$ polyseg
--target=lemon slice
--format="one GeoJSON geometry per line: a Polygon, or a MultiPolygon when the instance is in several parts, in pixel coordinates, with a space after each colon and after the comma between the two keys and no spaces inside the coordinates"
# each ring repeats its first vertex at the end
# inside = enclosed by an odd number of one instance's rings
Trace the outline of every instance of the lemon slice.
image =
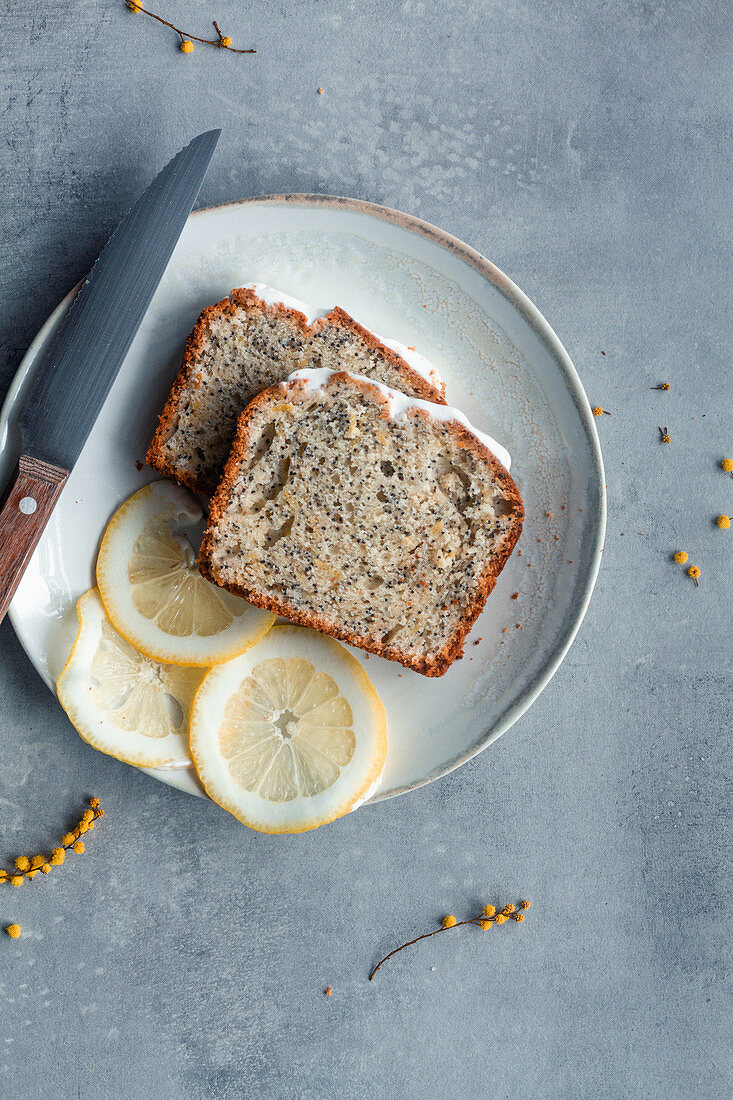
{"type": "Polygon", "coordinates": [[[205,672],[201,669],[160,664],[137,652],[109,623],[97,589],[92,589],[79,599],[77,606],[79,630],[69,658],[57,682],[57,692],[61,704],[83,739],[98,749],[124,762],[146,767],[191,765],[188,747],[188,719],[191,702],[205,672]]]}
{"type": "Polygon", "coordinates": [[[371,793],[381,775],[387,751],[387,724],[385,708],[360,663],[339,643],[310,629],[293,626],[275,626],[255,648],[209,671],[196,694],[190,716],[190,750],[199,778],[211,798],[251,828],[268,833],[296,833],[315,828],[348,812],[371,793]]]}
{"type": "Polygon", "coordinates": [[[170,664],[207,667],[239,654],[260,639],[275,622],[276,615],[254,608],[243,600],[215,586],[200,575],[191,543],[176,529],[192,527],[202,519],[202,509],[191,493],[167,481],[153,482],[129,498],[112,517],[104,533],[97,562],[97,584],[108,617],[117,631],[142,653],[156,661],[170,664]]]}

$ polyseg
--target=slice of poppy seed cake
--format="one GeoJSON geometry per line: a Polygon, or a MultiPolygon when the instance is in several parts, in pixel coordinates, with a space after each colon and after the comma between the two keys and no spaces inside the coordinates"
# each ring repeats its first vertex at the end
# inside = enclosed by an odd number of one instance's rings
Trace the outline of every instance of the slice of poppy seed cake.
{"type": "Polygon", "coordinates": [[[253,603],[432,677],[442,675],[462,652],[464,641],[520,535],[524,512],[521,496],[501,459],[508,465],[510,458],[501,446],[475,430],[458,410],[413,399],[364,377],[322,369],[300,371],[286,382],[262,392],[243,412],[224,475],[213,500],[198,562],[204,577],[253,603]]]}
{"type": "Polygon", "coordinates": [[[444,404],[444,386],[434,369],[420,354],[393,341],[383,342],[338,307],[326,313],[313,313],[308,306],[260,283],[251,288],[233,289],[228,298],[204,310],[187,341],[183,361],[164,408],[145,460],[151,467],[196,491],[211,493],[217,485],[233,439],[239,415],[255,395],[301,368],[328,367],[366,375],[415,397],[444,404]]]}

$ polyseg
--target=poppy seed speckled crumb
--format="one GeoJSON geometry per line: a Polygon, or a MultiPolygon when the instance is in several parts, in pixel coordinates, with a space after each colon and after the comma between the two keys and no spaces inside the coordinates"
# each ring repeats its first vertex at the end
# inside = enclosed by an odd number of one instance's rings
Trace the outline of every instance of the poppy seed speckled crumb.
{"type": "Polygon", "coordinates": [[[177,374],[146,457],[148,465],[195,491],[213,493],[222,473],[241,412],[259,392],[283,380],[299,368],[320,367],[348,371],[374,378],[413,397],[444,404],[443,386],[434,385],[338,307],[310,326],[304,314],[283,304],[266,304],[251,288],[234,289],[227,298],[203,311],[187,341],[182,366],[177,374]]]}
{"type": "Polygon", "coordinates": [[[389,394],[364,378],[336,372],[316,389],[299,379],[268,389],[251,403],[242,416],[226,471],[214,498],[200,554],[200,570],[210,580],[250,601],[427,675],[442,675],[462,653],[464,640],[520,535],[523,517],[522,499],[504,465],[458,420],[440,419],[413,405],[408,414],[392,418],[389,394]]]}

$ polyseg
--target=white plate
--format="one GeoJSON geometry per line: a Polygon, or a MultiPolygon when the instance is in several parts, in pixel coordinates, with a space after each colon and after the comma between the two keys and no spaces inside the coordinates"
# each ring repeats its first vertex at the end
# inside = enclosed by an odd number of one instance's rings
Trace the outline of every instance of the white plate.
{"type": "MultiPolygon", "coordinates": [[[[73,471],[12,604],[10,618],[31,662],[51,689],[68,653],[76,628],[75,601],[93,582],[98,541],[110,514],[131,493],[152,478],[151,470],[138,469],[189,332],[202,308],[226,295],[231,288],[259,280],[316,305],[339,304],[369,328],[417,347],[444,375],[449,403],[463,408],[475,425],[505,444],[513,458],[512,473],[524,498],[526,517],[522,538],[468,640],[465,655],[443,678],[429,679],[356,650],[385,703],[390,720],[388,761],[378,799],[398,794],[445,775],[494,741],[525,711],[555,673],[581,622],[595,581],[605,527],[605,492],[601,455],[590,407],[570,358],[541,314],[508,278],[472,249],[432,226],[395,211],[350,199],[290,195],[261,198],[198,212],[189,219],[163,279],[98,420],[73,471]]],[[[17,419],[39,358],[73,297],[69,295],[48,319],[24,357],[0,415],[0,485],[8,478],[20,449],[17,419]]],[[[180,788],[201,793],[189,769],[157,769],[153,775],[180,788]]]]}

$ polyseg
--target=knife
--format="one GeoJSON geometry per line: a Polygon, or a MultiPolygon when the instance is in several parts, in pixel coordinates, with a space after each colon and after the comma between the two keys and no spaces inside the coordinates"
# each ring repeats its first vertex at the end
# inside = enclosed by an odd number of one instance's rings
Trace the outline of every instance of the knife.
{"type": "Polygon", "coordinates": [[[216,129],[199,135],[160,172],[111,236],[71,306],[40,367],[19,420],[23,450],[8,487],[0,516],[0,622],[5,614],[23,574],[72,469],[95,422],[163,274],[200,189],[221,132],[216,129]]]}

